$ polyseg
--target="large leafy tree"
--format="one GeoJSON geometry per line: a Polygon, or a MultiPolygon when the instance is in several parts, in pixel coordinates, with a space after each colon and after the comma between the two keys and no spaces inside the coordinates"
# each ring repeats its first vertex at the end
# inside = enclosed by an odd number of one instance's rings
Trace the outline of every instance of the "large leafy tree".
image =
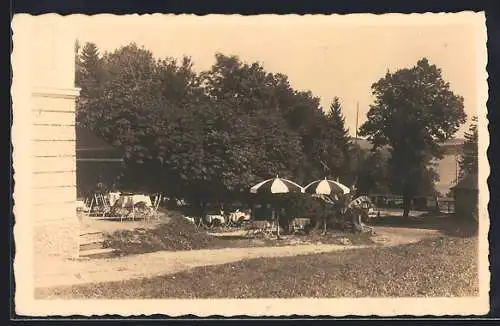
{"type": "Polygon", "coordinates": [[[459,161],[460,173],[459,178],[462,178],[469,174],[477,173],[478,169],[478,139],[477,118],[478,117],[474,116],[468,130],[464,135],[465,141],[463,147],[463,153],[459,161]]]}
{"type": "Polygon", "coordinates": [[[358,194],[366,195],[374,193],[384,194],[389,192],[388,185],[388,173],[387,160],[382,149],[378,149],[369,152],[360,164],[359,177],[357,187],[358,194]]]}
{"type": "Polygon", "coordinates": [[[299,169],[298,162],[302,161],[302,144],[297,140],[300,136],[289,126],[280,102],[293,96],[293,91],[289,85],[286,76],[267,73],[260,64],[256,63],[249,64],[241,62],[238,57],[216,54],[216,62],[209,71],[202,73],[203,84],[210,99],[218,105],[220,114],[225,114],[221,119],[227,122],[232,146],[227,150],[231,153],[235,149],[232,158],[234,166],[238,166],[238,160],[242,160],[251,172],[244,180],[253,182],[266,177],[270,177],[274,174],[293,176],[299,169]]]}
{"type": "Polygon", "coordinates": [[[207,203],[243,196],[250,185],[277,174],[303,183],[320,175],[320,159],[330,160],[331,166],[340,166],[341,150],[337,145],[339,136],[334,118],[325,116],[316,97],[309,92],[293,90],[286,75],[269,73],[258,63],[245,63],[233,56],[216,55],[216,62],[210,70],[197,74],[193,71],[191,59],[185,57],[178,61],[170,58],[156,60],[149,51],[133,43],[101,56],[96,47],[87,44],[79,57],[78,77],[84,96],[79,104],[78,123],[87,127],[114,145],[122,148],[125,152],[126,168],[121,184],[130,190],[161,191],[190,200],[201,208],[207,203]]]}
{"type": "Polygon", "coordinates": [[[440,68],[430,64],[425,58],[418,61],[414,67],[401,69],[393,73],[389,72],[377,82],[372,85],[372,90],[375,100],[367,115],[368,120],[360,127],[360,136],[367,136],[376,148],[388,145],[391,155],[389,165],[393,190],[402,194],[404,198],[404,216],[408,216],[412,199],[416,194],[426,176],[433,175],[428,167],[432,158],[443,156],[439,144],[451,138],[466,119],[462,97],[455,94],[451,91],[449,84],[443,79],[440,68]]]}
{"type": "Polygon", "coordinates": [[[343,158],[343,149],[348,141],[345,137],[345,130],[339,101],[337,100],[335,112],[331,115],[325,115],[320,105],[320,100],[309,91],[294,90],[285,74],[268,72],[258,63],[245,63],[240,61],[238,57],[217,54],[215,64],[210,71],[203,73],[204,84],[210,97],[219,103],[223,102],[228,106],[233,107],[232,114],[240,119],[250,119],[258,135],[253,145],[258,147],[261,154],[255,167],[256,175],[261,178],[271,176],[278,173],[294,179],[301,184],[326,175],[323,166],[327,165],[333,174],[338,176],[341,172],[343,158]]]}
{"type": "Polygon", "coordinates": [[[99,102],[88,108],[86,116],[81,118],[91,129],[96,130],[103,136],[114,144],[125,149],[127,158],[136,158],[140,160],[151,156],[147,149],[151,139],[148,139],[155,127],[155,123],[162,108],[161,98],[159,94],[160,88],[160,81],[157,77],[155,60],[150,52],[133,44],[119,48],[112,53],[106,53],[103,58],[103,62],[108,77],[102,88],[99,102]]]}
{"type": "Polygon", "coordinates": [[[125,153],[126,169],[122,184],[132,189],[139,189],[152,191],[162,189],[167,182],[164,177],[167,171],[163,167],[160,159],[163,148],[158,146],[158,137],[166,132],[165,126],[172,118],[172,114],[178,111],[176,107],[188,97],[185,93],[196,93],[187,89],[196,87],[192,79],[189,59],[185,58],[180,65],[174,60],[168,59],[156,61],[150,52],[133,43],[109,53],[105,53],[98,61],[94,60],[96,51],[85,51],[85,47],[92,50],[93,46],[85,46],[81,58],[83,68],[76,72],[80,75],[82,94],[77,114],[77,122],[93,131],[114,145],[123,149],[125,153]],[[93,92],[93,84],[85,81],[90,80],[89,76],[98,76],[99,86],[98,92],[93,92]]]}
{"type": "Polygon", "coordinates": [[[291,103],[287,105],[283,105],[284,109],[284,115],[289,123],[290,128],[296,132],[300,137],[303,149],[303,159],[300,166],[300,170],[295,173],[300,182],[325,177],[325,164],[329,169],[328,174],[337,174],[340,164],[341,156],[337,142],[335,129],[328,125],[328,120],[323,111],[319,103],[319,98],[313,96],[311,92],[294,92],[291,103]]]}

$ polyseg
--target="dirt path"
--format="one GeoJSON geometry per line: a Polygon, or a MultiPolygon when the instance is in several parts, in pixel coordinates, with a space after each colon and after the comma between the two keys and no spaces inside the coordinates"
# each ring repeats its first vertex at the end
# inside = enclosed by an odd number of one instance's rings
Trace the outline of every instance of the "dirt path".
{"type": "Polygon", "coordinates": [[[398,245],[413,243],[420,241],[426,238],[439,236],[440,234],[439,230],[427,229],[410,228],[392,227],[375,227],[376,235],[372,239],[375,243],[387,246],[398,245]]]}
{"type": "MultiPolygon", "coordinates": [[[[366,248],[371,246],[347,246],[328,244],[305,244],[289,246],[213,249],[170,252],[165,251],[108,259],[101,259],[66,261],[49,261],[45,260],[36,267],[35,287],[47,287],[127,280],[129,279],[150,277],[175,273],[196,267],[223,264],[246,259],[259,258],[284,257],[344,250],[366,248]]],[[[437,231],[431,230],[382,227],[376,229],[377,234],[373,239],[376,244],[388,246],[417,242],[425,238],[439,235],[437,231]]]]}

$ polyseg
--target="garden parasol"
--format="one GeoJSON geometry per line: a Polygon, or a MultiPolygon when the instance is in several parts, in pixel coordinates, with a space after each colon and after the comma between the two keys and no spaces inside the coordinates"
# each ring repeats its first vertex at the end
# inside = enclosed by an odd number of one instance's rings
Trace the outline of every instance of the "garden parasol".
{"type": "Polygon", "coordinates": [[[304,192],[315,195],[325,195],[330,196],[334,198],[337,197],[337,198],[350,193],[350,188],[341,183],[337,181],[329,180],[325,176],[325,178],[321,180],[317,180],[312,182],[305,187],[304,188],[304,192]]]}
{"type": "MultiPolygon", "coordinates": [[[[334,204],[334,202],[340,200],[338,199],[351,192],[350,188],[346,186],[338,181],[329,180],[325,177],[324,179],[314,181],[309,184],[304,188],[304,192],[313,195],[313,196],[322,199],[326,203],[334,204]]],[[[323,220],[324,232],[326,234],[326,213],[327,207],[325,203],[325,215],[323,220]]]]}
{"type": "MultiPolygon", "coordinates": [[[[287,179],[281,178],[278,175],[274,178],[265,180],[255,185],[250,188],[250,193],[259,194],[266,194],[275,195],[291,193],[304,193],[304,188],[296,183],[287,179]]],[[[277,236],[279,239],[279,215],[278,213],[277,226],[277,236]]],[[[275,215],[275,211],[273,207],[273,218],[275,215]]]]}

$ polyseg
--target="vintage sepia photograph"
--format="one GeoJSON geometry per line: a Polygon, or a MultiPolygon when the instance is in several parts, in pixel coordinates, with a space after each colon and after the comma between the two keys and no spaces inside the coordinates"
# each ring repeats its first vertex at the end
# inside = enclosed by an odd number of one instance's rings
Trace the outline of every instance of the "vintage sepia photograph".
{"type": "Polygon", "coordinates": [[[461,315],[484,314],[489,311],[488,228],[488,162],[486,32],[484,13],[465,12],[432,14],[274,15],[67,15],[15,15],[12,23],[13,39],[12,61],[14,208],[16,313],[31,316],[97,315],[112,314],[131,316],[152,314],[210,316],[328,315],[333,316],[461,315]]]}

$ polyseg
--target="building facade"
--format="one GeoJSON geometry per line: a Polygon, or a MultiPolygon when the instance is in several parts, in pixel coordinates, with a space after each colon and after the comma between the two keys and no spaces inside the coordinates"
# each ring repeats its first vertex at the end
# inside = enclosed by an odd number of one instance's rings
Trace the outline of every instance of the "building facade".
{"type": "Polygon", "coordinates": [[[440,179],[436,182],[436,190],[443,195],[448,194],[453,186],[456,185],[458,177],[459,171],[459,166],[458,162],[463,150],[463,139],[454,139],[440,145],[444,152],[443,157],[435,162],[436,164],[436,169],[440,179]]]}
{"type": "Polygon", "coordinates": [[[14,157],[14,168],[18,167],[19,174],[15,177],[21,177],[25,173],[30,173],[26,180],[26,195],[31,195],[29,213],[32,230],[35,257],[55,256],[64,257],[73,257],[78,256],[79,223],[76,214],[76,166],[75,143],[75,101],[80,92],[75,86],[75,35],[65,19],[59,16],[51,15],[34,17],[26,16],[17,17],[16,28],[14,32],[14,45],[16,56],[13,62],[13,77],[15,81],[14,114],[14,123],[19,131],[21,123],[24,127],[21,134],[18,130],[14,151],[18,150],[18,155],[14,157]],[[20,161],[24,164],[19,167],[20,161]]]}
{"type": "MultiPolygon", "coordinates": [[[[439,179],[435,184],[436,190],[443,196],[448,194],[453,186],[456,185],[459,169],[458,161],[462,153],[464,141],[463,139],[453,139],[440,144],[441,148],[443,151],[443,157],[432,162],[436,171],[439,175],[439,179]]],[[[358,138],[357,142],[362,150],[368,151],[372,149],[372,144],[367,140],[358,138]]],[[[381,152],[387,157],[390,155],[386,149],[381,152]]]]}

